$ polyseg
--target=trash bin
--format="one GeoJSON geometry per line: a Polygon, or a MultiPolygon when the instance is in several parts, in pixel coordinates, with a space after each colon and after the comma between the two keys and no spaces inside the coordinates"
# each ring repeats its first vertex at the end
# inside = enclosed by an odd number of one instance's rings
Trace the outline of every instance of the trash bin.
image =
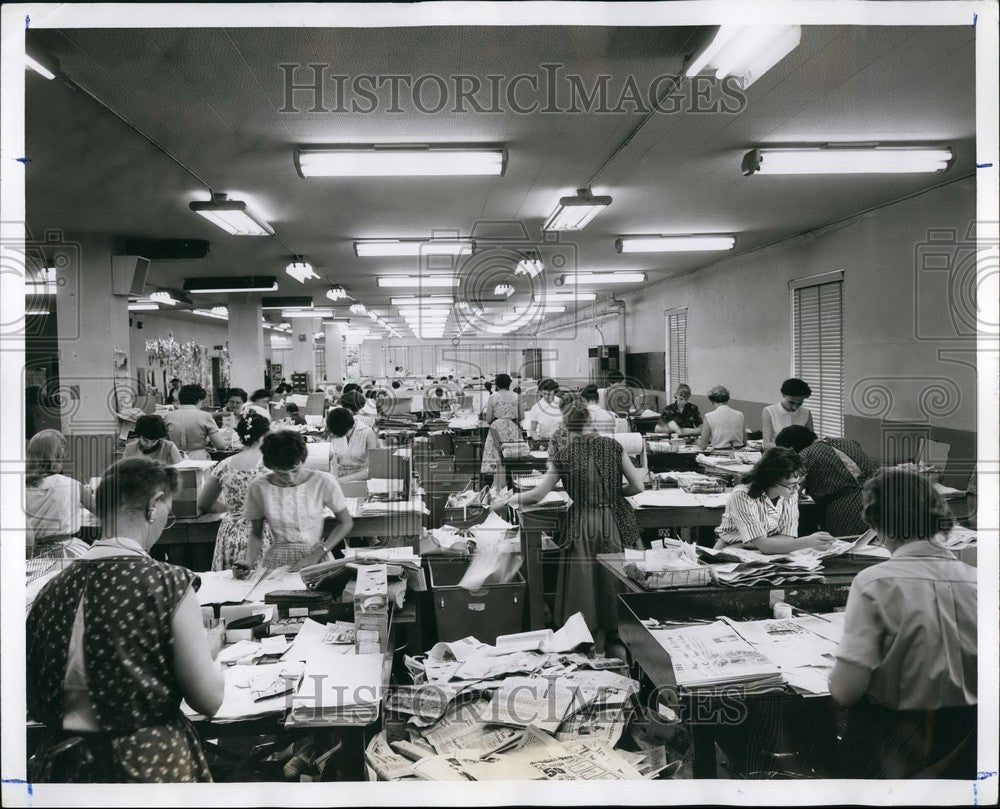
{"type": "Polygon", "coordinates": [[[487,585],[478,590],[470,591],[458,586],[469,564],[466,560],[442,559],[429,559],[430,582],[439,641],[453,641],[472,635],[484,643],[493,644],[498,636],[520,632],[522,627],[525,587],[525,583],[520,573],[510,583],[487,585]]]}

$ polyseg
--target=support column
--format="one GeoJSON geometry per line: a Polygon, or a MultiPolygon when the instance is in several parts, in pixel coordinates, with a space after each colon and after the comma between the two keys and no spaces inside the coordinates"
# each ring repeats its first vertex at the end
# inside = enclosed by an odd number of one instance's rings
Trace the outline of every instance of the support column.
{"type": "Polygon", "coordinates": [[[130,335],[127,288],[122,295],[114,295],[113,236],[89,234],[75,238],[67,236],[54,252],[58,278],[56,312],[59,346],[59,386],[50,405],[60,409],[62,431],[69,439],[69,457],[65,473],[85,481],[99,474],[113,461],[118,429],[116,410],[132,406],[131,396],[135,389],[133,361],[130,355],[130,335]]]}
{"type": "Polygon", "coordinates": [[[323,328],[325,339],[325,360],[326,364],[325,375],[328,382],[335,385],[344,381],[344,344],[341,325],[334,322],[323,322],[323,328]]]}
{"type": "Polygon", "coordinates": [[[292,323],[290,367],[283,369],[283,374],[290,383],[293,373],[308,373],[310,391],[315,389],[316,383],[315,352],[315,341],[313,327],[313,318],[294,318],[287,321],[292,323]]]}
{"type": "Polygon", "coordinates": [[[243,388],[249,394],[264,385],[266,351],[262,321],[261,295],[253,293],[229,294],[228,301],[229,318],[228,325],[228,335],[231,363],[230,386],[243,388]]]}

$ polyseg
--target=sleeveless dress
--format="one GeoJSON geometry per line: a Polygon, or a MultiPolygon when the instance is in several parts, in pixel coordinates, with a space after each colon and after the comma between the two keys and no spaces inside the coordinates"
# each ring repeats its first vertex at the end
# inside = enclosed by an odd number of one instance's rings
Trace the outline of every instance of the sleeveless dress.
{"type": "MultiPolygon", "coordinates": [[[[234,468],[230,458],[224,460],[213,469],[212,474],[219,483],[225,498],[228,509],[222,516],[217,535],[212,564],[212,571],[219,571],[231,568],[235,563],[244,561],[251,529],[250,522],[243,516],[244,504],[250,483],[268,471],[260,461],[255,468],[245,469],[234,468]]],[[[271,546],[272,536],[270,526],[265,522],[263,530],[263,552],[271,546]]]]}
{"type": "Polygon", "coordinates": [[[557,581],[555,622],[560,625],[576,612],[582,612],[589,627],[612,632],[617,625],[615,600],[618,590],[611,578],[602,571],[596,559],[597,553],[621,553],[624,547],[642,548],[640,530],[633,510],[622,494],[622,448],[618,442],[607,436],[586,434],[571,437],[552,460],[572,501],[565,525],[566,536],[573,539],[564,554],[557,581]]]}
{"type": "Polygon", "coordinates": [[[208,766],[194,729],[180,711],[182,695],[173,673],[172,615],[196,578],[191,571],[142,556],[78,560],[46,585],[36,599],[26,621],[27,708],[30,716],[48,726],[47,749],[65,739],[83,739],[93,761],[90,777],[101,782],[154,783],[212,781],[208,766]],[[82,599],[85,619],[83,645],[89,696],[101,733],[69,733],[64,730],[64,688],[73,626],[82,599]]]}

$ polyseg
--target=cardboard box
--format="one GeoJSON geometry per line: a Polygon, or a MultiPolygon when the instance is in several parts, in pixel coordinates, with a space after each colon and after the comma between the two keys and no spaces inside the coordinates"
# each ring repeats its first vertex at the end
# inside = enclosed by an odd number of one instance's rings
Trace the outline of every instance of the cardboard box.
{"type": "Polygon", "coordinates": [[[172,511],[175,517],[197,517],[197,500],[211,469],[215,466],[216,462],[209,460],[192,460],[188,459],[175,464],[173,468],[178,471],[178,490],[173,499],[173,506],[172,511]]]}
{"type": "Polygon", "coordinates": [[[384,646],[388,630],[388,595],[387,566],[383,564],[359,566],[354,597],[356,648],[360,653],[361,638],[369,643],[376,632],[380,649],[384,646]]]}

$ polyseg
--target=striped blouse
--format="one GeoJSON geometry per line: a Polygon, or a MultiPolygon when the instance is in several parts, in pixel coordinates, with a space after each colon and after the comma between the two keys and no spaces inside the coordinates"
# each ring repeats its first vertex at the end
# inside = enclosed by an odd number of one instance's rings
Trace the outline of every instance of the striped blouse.
{"type": "Polygon", "coordinates": [[[748,486],[743,483],[735,487],[727,503],[720,526],[716,529],[717,539],[716,548],[731,545],[745,545],[761,537],[779,535],[794,537],[798,535],[798,494],[780,497],[775,504],[765,495],[756,498],[750,497],[748,486]]]}

